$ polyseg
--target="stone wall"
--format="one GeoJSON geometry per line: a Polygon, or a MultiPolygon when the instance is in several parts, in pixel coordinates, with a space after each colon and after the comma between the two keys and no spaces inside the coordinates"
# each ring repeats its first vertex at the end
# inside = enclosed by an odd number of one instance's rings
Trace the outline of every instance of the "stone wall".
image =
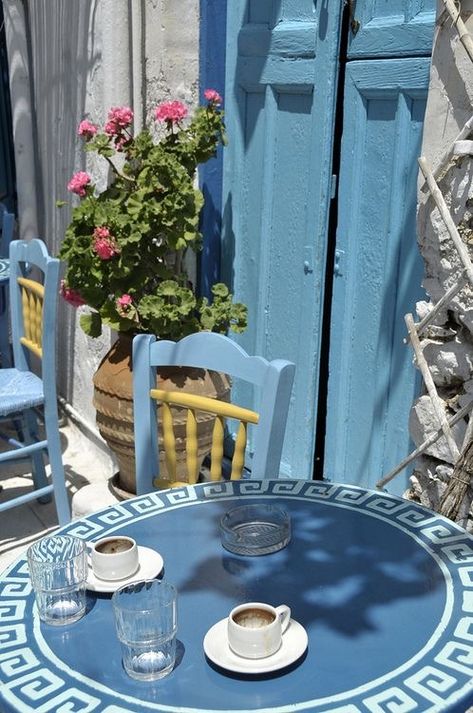
{"type": "MultiPolygon", "coordinates": [[[[25,0],[3,0],[9,57],[16,160],[20,231],[22,237],[42,236],[52,253],[57,253],[70,217],[70,207],[56,208],[56,200],[72,201],[65,187],[73,172],[87,169],[100,184],[107,182],[107,169],[104,161],[96,162],[82,151],[82,143],[76,135],[78,123],[84,117],[103,125],[109,106],[124,104],[134,107],[137,129],[142,126],[158,102],[174,97],[192,106],[198,101],[199,0],[113,0],[25,0]]],[[[92,375],[113,338],[108,334],[99,340],[87,339],[78,325],[78,313],[62,302],[59,317],[59,392],[89,428],[95,428],[95,414],[92,404],[92,375]]]]}
{"type": "MultiPolygon", "coordinates": [[[[433,51],[429,92],[425,119],[422,152],[432,169],[438,165],[460,131],[473,114],[473,64],[461,42],[450,18],[445,12],[443,2],[439,2],[436,30],[433,51]]],[[[473,399],[473,289],[468,284],[437,316],[420,341],[438,392],[444,403],[449,417],[473,399]]],[[[423,284],[429,299],[417,304],[417,314],[421,319],[458,279],[461,271],[460,259],[437,208],[420,177],[419,190],[418,225],[419,246],[425,265],[425,276],[423,284]]],[[[473,248],[473,195],[472,180],[473,157],[452,155],[436,179],[464,242],[473,248]]],[[[453,458],[443,436],[417,460],[408,496],[436,510],[453,470],[453,458]]],[[[411,413],[410,432],[417,447],[439,426],[429,395],[423,395],[415,403],[411,413]]],[[[469,31],[473,33],[473,0],[461,0],[462,18],[469,31]]],[[[461,451],[468,421],[462,418],[452,430],[458,447],[461,451]]],[[[459,520],[464,525],[472,525],[471,519],[464,517],[459,520]]]]}

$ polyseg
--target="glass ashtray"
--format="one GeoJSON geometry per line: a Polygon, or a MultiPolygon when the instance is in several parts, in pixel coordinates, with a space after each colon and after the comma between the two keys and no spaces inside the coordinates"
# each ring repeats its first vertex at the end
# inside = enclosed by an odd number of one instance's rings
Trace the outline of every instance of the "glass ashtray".
{"type": "Polygon", "coordinates": [[[275,552],[286,546],[290,540],[291,534],[290,516],[279,507],[268,504],[249,504],[229,510],[221,517],[220,524],[221,541],[224,548],[235,554],[254,556],[267,554],[275,552]]]}

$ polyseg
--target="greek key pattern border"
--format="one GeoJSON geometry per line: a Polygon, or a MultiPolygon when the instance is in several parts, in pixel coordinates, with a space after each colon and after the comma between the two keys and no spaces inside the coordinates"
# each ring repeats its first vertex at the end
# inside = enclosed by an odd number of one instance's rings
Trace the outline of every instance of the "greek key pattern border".
{"type": "MultiPolygon", "coordinates": [[[[119,504],[67,525],[61,530],[85,539],[97,539],[132,520],[145,519],[166,510],[218,500],[233,499],[237,496],[302,498],[307,501],[322,501],[331,506],[353,509],[383,520],[411,535],[435,558],[450,580],[453,602],[451,616],[429,652],[428,664],[425,659],[407,661],[401,673],[325,700],[319,699],[298,704],[273,708],[274,713],[286,713],[299,710],[329,713],[398,713],[446,711],[450,705],[460,701],[469,694],[473,697],[473,538],[453,523],[415,504],[397,497],[350,486],[321,482],[292,480],[248,481],[212,483],[149,494],[119,504]]],[[[158,710],[172,712],[167,706],[128,699],[103,686],[68,669],[44,654],[32,611],[33,596],[25,557],[13,564],[0,578],[0,700],[10,710],[44,713],[79,713],[158,710]]],[[[188,713],[205,710],[187,708],[188,713]]]]}

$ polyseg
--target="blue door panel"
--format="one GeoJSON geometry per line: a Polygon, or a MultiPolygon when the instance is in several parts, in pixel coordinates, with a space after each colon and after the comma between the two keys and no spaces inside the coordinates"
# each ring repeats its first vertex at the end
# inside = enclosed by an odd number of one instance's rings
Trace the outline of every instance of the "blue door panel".
{"type": "MultiPolygon", "coordinates": [[[[249,328],[238,340],[249,352],[295,360],[297,370],[283,453],[282,473],[295,477],[312,478],[318,402],[327,257],[328,219],[332,188],[332,157],[342,4],[318,0],[233,0],[227,3],[225,102],[229,145],[224,152],[222,257],[222,278],[231,282],[235,297],[249,305],[249,328]]],[[[435,0],[357,0],[353,19],[359,22],[358,32],[350,32],[344,103],[344,125],[339,186],[336,271],[331,307],[329,373],[324,474],[328,477],[371,486],[410,450],[407,429],[409,409],[418,385],[409,350],[403,343],[405,332],[403,316],[421,296],[422,267],[415,238],[416,175],[428,80],[434,18],[435,0]]],[[[251,406],[252,397],[235,386],[236,397],[251,406]]],[[[394,481],[393,493],[405,489],[401,479],[394,481]]]]}
{"type": "MultiPolygon", "coordinates": [[[[224,157],[223,278],[231,280],[236,298],[249,306],[249,328],[238,340],[249,351],[270,358],[287,358],[297,363],[296,377],[283,454],[282,472],[290,476],[307,478],[312,476],[326,251],[326,238],[331,179],[331,161],[340,11],[336,6],[324,31],[325,43],[320,43],[320,3],[309,0],[233,0],[228,4],[227,33],[226,112],[229,141],[224,157]]],[[[243,402],[248,394],[239,391],[237,385],[234,395],[243,402]]]]}
{"type": "Polygon", "coordinates": [[[430,55],[432,46],[432,32],[435,16],[435,0],[358,0],[354,5],[353,20],[358,24],[358,30],[350,34],[349,55],[350,59],[373,57],[380,57],[421,56],[430,55]]]}
{"type": "MultiPolygon", "coordinates": [[[[404,314],[414,309],[416,301],[421,298],[422,263],[417,249],[415,221],[417,167],[430,64],[428,58],[406,58],[352,62],[347,66],[339,198],[339,219],[337,231],[338,270],[333,287],[325,459],[325,476],[333,479],[373,487],[379,478],[405,456],[409,449],[408,416],[418,385],[410,351],[403,341],[405,335],[404,314]]],[[[392,492],[402,492],[407,484],[404,477],[393,481],[392,492]]]]}
{"type": "Polygon", "coordinates": [[[13,144],[12,125],[9,85],[8,60],[5,35],[3,24],[3,6],[0,6],[0,204],[10,212],[15,212],[16,206],[15,165],[13,144]]]}

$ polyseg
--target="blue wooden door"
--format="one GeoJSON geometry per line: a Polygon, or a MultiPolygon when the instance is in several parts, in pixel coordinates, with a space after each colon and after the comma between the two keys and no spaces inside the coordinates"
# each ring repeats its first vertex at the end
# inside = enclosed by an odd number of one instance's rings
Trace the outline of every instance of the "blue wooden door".
{"type": "Polygon", "coordinates": [[[10,212],[16,211],[16,197],[15,174],[13,142],[8,70],[8,61],[4,26],[3,21],[3,6],[0,6],[0,207],[6,208],[10,212]]]}
{"type": "MultiPolygon", "coordinates": [[[[434,0],[358,0],[349,4],[328,0],[233,0],[227,3],[226,111],[230,146],[225,150],[223,192],[223,277],[231,282],[238,298],[249,304],[249,329],[240,341],[250,352],[293,360],[298,365],[283,454],[282,473],[309,479],[314,473],[314,460],[325,454],[324,474],[333,479],[373,486],[382,474],[409,451],[408,414],[416,389],[416,377],[408,347],[404,347],[404,313],[412,310],[421,293],[422,266],[416,243],[415,218],[417,162],[427,90],[434,18],[434,0]],[[333,174],[333,152],[341,140],[336,132],[335,113],[340,63],[344,65],[343,118],[339,183],[333,174]],[[348,52],[340,53],[340,35],[349,24],[348,52]],[[354,16],[343,21],[342,7],[351,8],[354,16]],[[338,218],[336,233],[330,231],[335,213],[338,218]],[[315,454],[316,429],[321,450],[315,454]],[[332,276],[331,256],[336,266],[332,276]]],[[[398,492],[406,485],[395,480],[393,491],[398,492]]]]}
{"type": "MultiPolygon", "coordinates": [[[[402,342],[406,332],[403,315],[415,309],[415,302],[424,297],[420,288],[423,268],[416,242],[416,187],[424,111],[428,85],[434,14],[434,0],[357,1],[352,22],[356,34],[351,33],[346,71],[343,107],[344,113],[331,322],[324,474],[329,478],[371,487],[409,452],[408,418],[413,399],[418,392],[418,381],[410,349],[402,342]]],[[[387,488],[400,495],[407,486],[408,469],[387,488]]]]}
{"type": "Polygon", "coordinates": [[[223,277],[230,281],[238,298],[249,305],[249,329],[239,340],[248,351],[272,358],[287,358],[298,364],[282,460],[282,473],[297,477],[312,477],[323,302],[324,293],[328,210],[331,197],[331,162],[341,3],[309,0],[231,0],[227,7],[226,110],[229,145],[225,152],[223,196],[223,277]]]}

